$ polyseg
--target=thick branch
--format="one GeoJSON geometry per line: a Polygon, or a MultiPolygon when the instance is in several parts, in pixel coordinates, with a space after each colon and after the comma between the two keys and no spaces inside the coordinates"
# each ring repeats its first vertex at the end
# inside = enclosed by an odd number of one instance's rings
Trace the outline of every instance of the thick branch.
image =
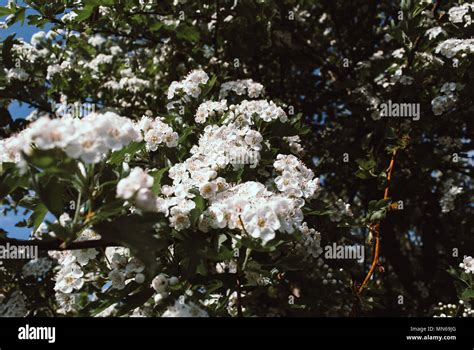
{"type": "Polygon", "coordinates": [[[45,251],[60,250],[58,251],[70,250],[74,250],[94,248],[104,248],[112,246],[119,246],[121,245],[112,242],[108,242],[101,239],[97,240],[92,240],[72,242],[68,243],[58,240],[54,240],[50,241],[46,240],[26,240],[16,239],[12,238],[0,237],[0,244],[2,245],[7,244],[19,246],[37,246],[39,250],[45,251]]]}

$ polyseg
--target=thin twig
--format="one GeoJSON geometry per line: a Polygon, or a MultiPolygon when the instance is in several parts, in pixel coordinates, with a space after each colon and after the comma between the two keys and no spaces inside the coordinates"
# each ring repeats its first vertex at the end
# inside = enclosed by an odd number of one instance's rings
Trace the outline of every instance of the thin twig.
{"type": "MultiPolygon", "coordinates": [[[[379,262],[380,244],[380,223],[370,225],[369,229],[372,233],[375,241],[374,244],[374,250],[372,262],[371,267],[365,278],[363,282],[359,287],[357,291],[358,294],[361,294],[364,288],[367,284],[374,272],[379,262]]],[[[389,188],[391,181],[392,174],[395,162],[395,159],[397,152],[396,148],[392,153],[392,157],[390,163],[390,164],[387,170],[387,182],[384,193],[384,199],[388,199],[389,195],[389,188]]]]}

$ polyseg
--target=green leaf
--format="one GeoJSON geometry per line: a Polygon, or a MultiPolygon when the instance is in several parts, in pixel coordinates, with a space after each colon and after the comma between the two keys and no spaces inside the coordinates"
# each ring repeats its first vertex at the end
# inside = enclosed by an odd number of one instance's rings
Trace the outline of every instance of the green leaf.
{"type": "Polygon", "coordinates": [[[32,228],[33,232],[35,232],[44,220],[45,217],[48,212],[48,210],[44,204],[40,203],[36,207],[31,215],[28,219],[28,223],[30,227],[34,227],[32,228]]]}
{"type": "Polygon", "coordinates": [[[198,193],[195,196],[194,201],[196,205],[196,207],[192,210],[190,214],[191,218],[191,223],[192,227],[196,227],[199,220],[199,218],[203,212],[205,208],[205,201],[203,197],[198,193]]]}
{"type": "Polygon", "coordinates": [[[472,289],[465,289],[461,295],[461,298],[465,301],[471,301],[469,300],[474,299],[474,290],[472,289]]]}
{"type": "Polygon", "coordinates": [[[180,26],[177,30],[177,38],[180,39],[191,42],[193,43],[198,41],[200,37],[200,33],[193,27],[188,25],[180,26]]]}
{"type": "Polygon", "coordinates": [[[193,126],[188,126],[184,131],[181,136],[180,136],[178,140],[178,144],[182,144],[187,138],[194,130],[196,128],[193,126]]]}
{"type": "Polygon", "coordinates": [[[203,91],[202,95],[205,96],[207,96],[213,88],[214,87],[217,80],[217,76],[216,75],[212,75],[210,80],[207,82],[206,86],[203,91]]]}
{"type": "Polygon", "coordinates": [[[56,236],[65,241],[69,242],[76,238],[77,237],[73,237],[71,232],[70,232],[63,226],[58,223],[55,223],[47,222],[49,230],[54,232],[56,236]]]}
{"type": "Polygon", "coordinates": [[[160,193],[161,189],[161,180],[164,174],[168,171],[169,167],[165,167],[165,168],[155,171],[150,172],[149,175],[153,177],[154,179],[153,187],[152,188],[152,192],[156,195],[158,195],[160,193]]]}
{"type": "Polygon", "coordinates": [[[145,148],[145,143],[141,142],[132,142],[127,146],[119,150],[112,153],[108,162],[114,165],[118,165],[122,164],[125,160],[127,156],[127,154],[131,157],[137,153],[145,148]]]}
{"type": "Polygon", "coordinates": [[[89,18],[97,5],[93,4],[89,4],[85,6],[84,7],[81,11],[77,12],[77,16],[75,17],[75,21],[79,23],[89,18]]]}
{"type": "Polygon", "coordinates": [[[156,22],[149,28],[151,32],[152,31],[156,31],[160,30],[163,26],[163,23],[161,22],[156,22]]]}
{"type": "Polygon", "coordinates": [[[15,8],[10,8],[5,6],[1,6],[3,7],[0,7],[0,17],[9,15],[14,13],[15,12],[15,8]]]}
{"type": "Polygon", "coordinates": [[[360,169],[356,171],[355,176],[362,179],[367,179],[371,177],[368,171],[367,171],[360,169]]]}
{"type": "Polygon", "coordinates": [[[59,216],[63,214],[65,205],[64,200],[64,184],[56,177],[50,177],[46,182],[45,186],[41,182],[45,180],[38,180],[39,190],[38,194],[41,200],[51,213],[55,215],[59,220],[59,216]]]}

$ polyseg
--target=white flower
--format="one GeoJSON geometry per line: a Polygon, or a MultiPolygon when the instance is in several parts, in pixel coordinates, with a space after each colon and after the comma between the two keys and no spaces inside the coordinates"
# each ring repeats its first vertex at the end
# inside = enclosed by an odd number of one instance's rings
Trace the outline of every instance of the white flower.
{"type": "Polygon", "coordinates": [[[10,69],[5,69],[6,77],[8,82],[11,82],[12,80],[25,81],[28,79],[29,75],[26,71],[21,68],[12,68],[10,69]]]}
{"type": "Polygon", "coordinates": [[[186,95],[196,98],[201,94],[201,85],[207,83],[209,79],[208,75],[204,71],[200,70],[194,70],[189,72],[185,79],[179,82],[175,81],[170,84],[167,95],[168,99],[173,99],[177,92],[182,92],[186,95]]]}
{"type": "Polygon", "coordinates": [[[43,31],[39,31],[35,33],[34,33],[31,38],[30,42],[33,46],[37,46],[45,39],[46,35],[47,34],[43,31]]]}
{"type": "Polygon", "coordinates": [[[244,139],[247,145],[249,145],[252,149],[257,150],[261,150],[261,143],[263,139],[262,135],[257,131],[253,130],[249,130],[246,134],[244,139]]]}
{"type": "Polygon", "coordinates": [[[146,189],[152,187],[154,181],[152,176],[148,175],[142,168],[136,167],[130,172],[129,176],[119,181],[117,185],[117,197],[125,199],[131,199],[139,190],[144,188],[146,189]]]}
{"type": "Polygon", "coordinates": [[[474,3],[464,3],[464,4],[450,8],[448,12],[450,22],[457,24],[457,23],[461,23],[466,22],[465,27],[469,26],[471,23],[471,16],[467,13],[471,10],[474,10],[474,3]]]}
{"type": "Polygon", "coordinates": [[[256,210],[248,210],[243,216],[246,231],[253,237],[262,239],[264,244],[275,237],[275,231],[280,228],[280,222],[277,216],[271,208],[263,206],[264,207],[259,208],[256,210]]]}
{"type": "Polygon", "coordinates": [[[139,125],[140,129],[144,132],[144,138],[146,142],[146,147],[147,151],[156,151],[160,144],[165,143],[167,147],[177,147],[178,135],[170,126],[165,123],[159,118],[152,119],[145,116],[140,120],[139,125]]]}
{"type": "Polygon", "coordinates": [[[102,36],[98,34],[97,34],[93,36],[92,36],[88,39],[88,43],[93,46],[96,47],[98,47],[105,43],[107,40],[102,36]]]}
{"type": "Polygon", "coordinates": [[[88,264],[90,260],[94,260],[99,252],[95,249],[91,248],[92,249],[84,249],[76,250],[72,251],[72,255],[76,258],[76,261],[79,265],[84,266],[88,264]]]}
{"type": "Polygon", "coordinates": [[[257,98],[263,93],[264,89],[263,85],[254,81],[250,79],[246,79],[244,80],[239,80],[226,82],[221,85],[220,94],[219,94],[221,98],[225,97],[229,94],[230,90],[238,95],[242,95],[246,93],[249,97],[253,98],[257,98]]]}
{"type": "Polygon", "coordinates": [[[339,222],[342,218],[344,216],[353,216],[352,212],[350,208],[350,204],[346,203],[341,199],[338,199],[335,203],[335,207],[333,211],[331,212],[330,216],[330,220],[334,222],[339,222]]]}
{"type": "Polygon", "coordinates": [[[190,227],[191,221],[190,223],[189,213],[185,211],[181,211],[179,207],[173,207],[170,212],[171,213],[170,220],[170,226],[178,231],[185,229],[190,227]]]}
{"type": "Polygon", "coordinates": [[[73,11],[69,11],[71,12],[66,13],[61,17],[61,21],[64,22],[68,22],[72,21],[77,17],[77,13],[73,11]]]}
{"type": "Polygon", "coordinates": [[[440,205],[443,213],[451,212],[454,208],[454,202],[457,196],[463,192],[463,187],[457,186],[455,186],[452,179],[450,179],[444,184],[443,189],[445,193],[444,194],[440,201],[440,205]]]}
{"type": "Polygon", "coordinates": [[[56,302],[57,300],[59,306],[59,310],[58,311],[65,314],[74,311],[76,311],[79,297],[79,294],[75,293],[66,293],[56,292],[55,294],[56,302]]]}
{"type": "Polygon", "coordinates": [[[448,58],[452,58],[456,56],[459,52],[463,52],[463,57],[465,56],[464,52],[466,53],[470,53],[474,52],[474,39],[448,39],[437,45],[435,52],[440,54],[448,58]]]}
{"type": "Polygon", "coordinates": [[[125,286],[125,274],[117,269],[113,269],[115,270],[110,271],[108,275],[108,277],[111,283],[111,287],[116,289],[121,290],[126,287],[125,286]]]}
{"type": "Polygon", "coordinates": [[[213,197],[217,191],[217,184],[214,182],[207,182],[200,186],[199,190],[202,197],[207,199],[213,197]]]}
{"type": "Polygon", "coordinates": [[[285,193],[289,196],[294,197],[312,198],[319,188],[319,179],[314,177],[314,173],[309,169],[297,158],[293,155],[287,155],[279,154],[274,164],[274,168],[278,172],[282,174],[275,179],[278,190],[285,193]]]}
{"type": "Polygon", "coordinates": [[[400,48],[392,52],[392,56],[396,58],[401,59],[405,56],[405,50],[404,48],[400,48]]]}
{"type": "Polygon", "coordinates": [[[118,150],[134,141],[141,141],[141,136],[131,120],[117,115],[111,112],[107,112],[103,114],[91,113],[82,119],[67,117],[52,120],[48,117],[40,117],[27,128],[19,134],[2,141],[1,145],[6,148],[7,154],[1,158],[8,156],[18,163],[21,159],[21,150],[28,154],[31,143],[40,149],[62,148],[69,157],[80,159],[87,163],[98,163],[109,150],[118,150]]]}
{"type": "Polygon", "coordinates": [[[463,261],[459,266],[464,269],[466,273],[473,273],[474,275],[474,260],[471,256],[468,256],[464,257],[463,261]]]}
{"type": "Polygon", "coordinates": [[[174,306],[170,306],[162,315],[162,317],[209,317],[208,313],[200,308],[193,302],[185,303],[183,299],[179,299],[175,302],[174,306]]]}
{"type": "Polygon", "coordinates": [[[54,289],[55,291],[59,291],[63,293],[71,293],[75,290],[81,289],[84,283],[83,277],[84,273],[81,269],[80,266],[74,263],[72,263],[63,267],[59,272],[56,278],[56,283],[54,289]]]}
{"type": "Polygon", "coordinates": [[[159,274],[153,279],[151,285],[154,290],[159,293],[165,292],[168,286],[168,278],[163,274],[159,274]]]}
{"type": "Polygon", "coordinates": [[[213,116],[217,114],[220,115],[228,110],[227,104],[227,100],[222,100],[217,102],[213,101],[207,101],[202,103],[198,108],[195,115],[195,121],[198,123],[205,123],[209,116],[213,116]]]}
{"type": "Polygon", "coordinates": [[[145,281],[145,275],[141,273],[137,273],[139,274],[136,274],[135,278],[135,282],[139,284],[143,284],[145,281]]]}
{"type": "Polygon", "coordinates": [[[428,36],[429,40],[433,40],[437,38],[440,34],[446,35],[446,32],[440,26],[436,26],[436,27],[431,28],[426,31],[425,34],[426,35],[428,36]]]}

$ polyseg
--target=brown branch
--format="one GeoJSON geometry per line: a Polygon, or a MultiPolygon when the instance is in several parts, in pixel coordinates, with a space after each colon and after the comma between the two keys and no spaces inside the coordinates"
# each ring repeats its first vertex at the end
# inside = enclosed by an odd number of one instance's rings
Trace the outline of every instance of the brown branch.
{"type": "MultiPolygon", "coordinates": [[[[370,225],[369,229],[373,235],[375,241],[374,244],[374,250],[372,262],[371,267],[365,278],[363,282],[360,286],[357,291],[358,294],[361,294],[364,288],[367,284],[374,272],[379,262],[380,244],[380,223],[370,225]]],[[[389,188],[391,180],[393,170],[395,162],[395,159],[397,152],[396,148],[392,153],[392,157],[390,163],[390,164],[387,170],[387,182],[384,193],[384,199],[388,199],[389,195],[389,188]]]]}
{"type": "Polygon", "coordinates": [[[112,242],[108,242],[101,239],[97,240],[92,240],[72,242],[68,243],[60,240],[26,240],[16,239],[12,238],[0,237],[0,244],[7,244],[19,246],[37,246],[39,250],[45,251],[60,250],[58,251],[70,250],[74,250],[94,248],[104,248],[114,246],[119,246],[121,245],[112,242]]]}

